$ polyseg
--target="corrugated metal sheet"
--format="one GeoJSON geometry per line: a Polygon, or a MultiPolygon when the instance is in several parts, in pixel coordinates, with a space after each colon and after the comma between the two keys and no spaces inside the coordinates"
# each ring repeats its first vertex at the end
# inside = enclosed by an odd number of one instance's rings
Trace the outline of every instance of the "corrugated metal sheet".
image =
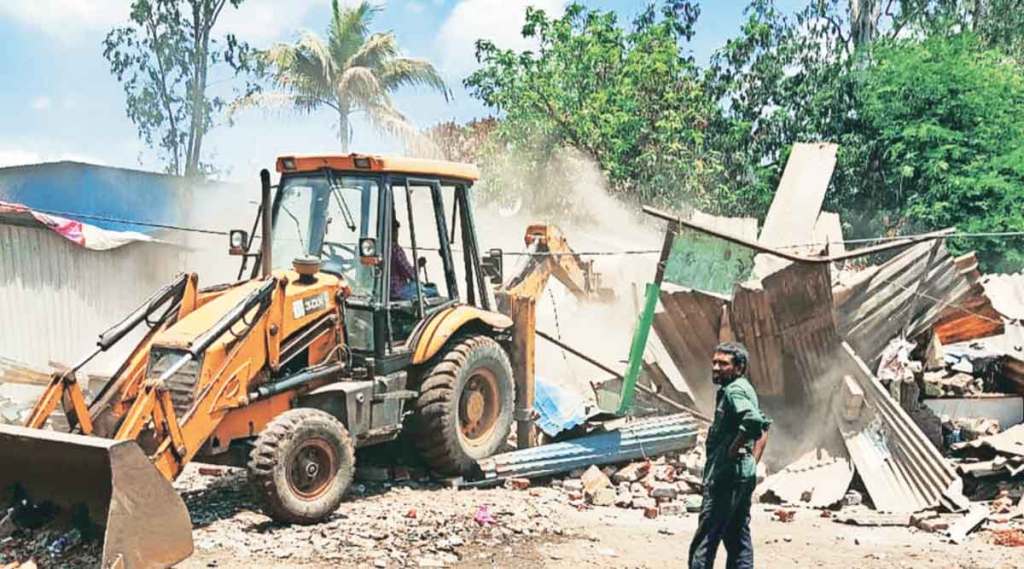
{"type": "Polygon", "coordinates": [[[961,272],[941,241],[921,243],[909,248],[887,262],[854,275],[850,283],[835,292],[838,313],[837,318],[840,332],[861,357],[871,366],[875,365],[886,344],[905,329],[907,337],[913,337],[929,329],[944,310],[959,303],[970,292],[971,284],[961,272]]]}
{"type": "Polygon", "coordinates": [[[1002,317],[994,308],[982,283],[982,277],[978,269],[978,262],[975,252],[955,258],[955,263],[961,274],[970,284],[969,292],[954,306],[948,306],[941,313],[934,326],[934,331],[942,344],[949,344],[1003,333],[1004,327],[1002,317]]]}
{"type": "Polygon", "coordinates": [[[1002,389],[1019,394],[1024,395],[1024,324],[1011,321],[1006,326],[1003,334],[982,338],[978,338],[965,342],[950,345],[945,348],[947,354],[958,354],[970,360],[998,360],[997,372],[999,377],[1006,382],[1002,389]]]}
{"type": "Polygon", "coordinates": [[[840,441],[837,447],[817,449],[806,454],[788,465],[782,470],[768,477],[764,483],[764,492],[770,492],[787,503],[804,505],[816,508],[828,507],[842,500],[848,490],[854,475],[854,469],[844,446],[840,441]]]}
{"type": "MultiPolygon", "coordinates": [[[[48,369],[51,362],[69,364],[80,358],[94,345],[98,334],[124,316],[185,266],[185,250],[167,245],[147,243],[130,244],[111,251],[93,251],[84,249],[45,229],[4,224],[0,226],[0,355],[38,368],[48,369]]],[[[84,371],[98,373],[111,372],[123,354],[116,351],[98,358],[84,371]]]]}
{"type": "Polygon", "coordinates": [[[941,505],[953,511],[963,510],[968,503],[962,492],[962,481],[951,467],[902,408],[893,399],[849,344],[844,343],[839,353],[838,369],[848,374],[862,390],[864,406],[858,418],[837,419],[851,458],[877,509],[890,512],[913,512],[941,505]]]}
{"type": "Polygon", "coordinates": [[[662,290],[660,298],[663,311],[655,314],[653,325],[656,333],[677,368],[682,374],[701,411],[710,412],[714,405],[714,388],[711,381],[710,358],[715,346],[718,342],[723,308],[729,302],[724,297],[690,289],[662,290]]]}
{"type": "Polygon", "coordinates": [[[761,396],[779,396],[785,392],[785,375],[783,366],[781,329],[775,319],[769,295],[760,283],[739,285],[735,290],[734,298],[729,310],[731,328],[737,340],[745,344],[750,354],[749,369],[749,378],[761,396]]]}
{"type": "Polygon", "coordinates": [[[1017,456],[1024,456],[1024,425],[1017,425],[1005,431],[994,435],[985,436],[970,442],[962,443],[954,449],[957,450],[987,448],[999,454],[1017,456]]]}
{"type": "Polygon", "coordinates": [[[814,390],[812,386],[828,369],[834,351],[839,342],[833,318],[831,288],[828,265],[798,263],[787,266],[765,278],[759,288],[738,287],[730,315],[732,326],[738,340],[746,344],[751,354],[751,380],[761,394],[808,398],[814,390]]]}
{"type": "Polygon", "coordinates": [[[502,454],[480,461],[479,465],[486,479],[499,479],[512,477],[525,478],[548,476],[589,466],[625,462],[652,457],[667,453],[687,450],[695,445],[699,426],[696,420],[685,413],[632,422],[616,430],[591,434],[571,440],[502,454]]]}
{"type": "Polygon", "coordinates": [[[995,310],[1005,318],[1012,320],[1024,321],[1024,272],[1014,274],[1004,274],[986,275],[982,281],[982,285],[995,310]]]}

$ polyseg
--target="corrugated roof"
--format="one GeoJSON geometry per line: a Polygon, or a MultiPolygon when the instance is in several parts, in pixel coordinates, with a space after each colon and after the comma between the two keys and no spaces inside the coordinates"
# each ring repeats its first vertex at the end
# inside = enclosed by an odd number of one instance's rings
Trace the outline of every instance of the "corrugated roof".
{"type": "Polygon", "coordinates": [[[931,328],[943,311],[956,306],[970,292],[971,284],[958,267],[941,240],[916,244],[882,264],[855,274],[849,282],[835,291],[837,315],[840,332],[861,357],[872,367],[888,342],[905,330],[907,337],[913,337],[931,328]]]}
{"type": "Polygon", "coordinates": [[[902,407],[891,398],[886,390],[849,344],[843,343],[836,366],[854,380],[863,393],[864,406],[860,416],[850,421],[837,419],[851,458],[877,509],[890,512],[914,512],[941,505],[953,511],[965,509],[968,503],[962,492],[962,481],[951,466],[928,440],[902,407]]]}
{"type": "Polygon", "coordinates": [[[723,307],[728,302],[726,298],[708,293],[686,289],[663,290],[660,299],[663,311],[655,313],[653,325],[657,335],[685,380],[700,409],[706,412],[713,408],[714,392],[709,361],[713,350],[718,341],[723,307]]]}
{"type": "Polygon", "coordinates": [[[955,262],[963,277],[971,284],[968,293],[954,306],[950,306],[943,310],[934,326],[934,330],[940,341],[944,345],[1003,333],[1004,325],[1000,313],[995,310],[981,283],[982,277],[978,269],[978,264],[975,252],[955,258],[955,262]]]}
{"type": "Polygon", "coordinates": [[[998,274],[986,275],[982,280],[982,285],[995,310],[1007,319],[1024,321],[1024,272],[1014,274],[998,274]]]}

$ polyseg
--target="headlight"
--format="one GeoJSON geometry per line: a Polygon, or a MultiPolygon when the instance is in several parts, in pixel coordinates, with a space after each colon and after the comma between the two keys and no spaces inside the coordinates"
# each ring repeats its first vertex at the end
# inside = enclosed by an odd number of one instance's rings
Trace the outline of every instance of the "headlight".
{"type": "MultiPolygon", "coordinates": [[[[180,418],[193,404],[201,368],[201,361],[191,360],[184,364],[165,380],[165,384],[170,391],[175,410],[180,418]]],[[[147,372],[147,379],[157,379],[161,377],[182,359],[188,355],[186,351],[170,349],[153,348],[150,352],[149,364],[147,372]]]]}
{"type": "Polygon", "coordinates": [[[377,252],[376,247],[376,243],[375,239],[371,238],[362,238],[359,242],[360,255],[363,257],[372,257],[376,256],[377,252]]]}

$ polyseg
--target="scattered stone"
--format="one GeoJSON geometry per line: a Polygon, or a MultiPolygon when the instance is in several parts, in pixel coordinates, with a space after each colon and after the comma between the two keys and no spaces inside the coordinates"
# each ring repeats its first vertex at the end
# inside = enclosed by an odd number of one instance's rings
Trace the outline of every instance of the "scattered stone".
{"type": "Polygon", "coordinates": [[[524,478],[510,478],[505,480],[504,485],[505,488],[515,490],[525,490],[529,488],[531,484],[531,480],[524,478]]]}
{"type": "Polygon", "coordinates": [[[695,513],[700,511],[702,506],[702,497],[698,495],[687,495],[684,501],[687,512],[691,513],[695,513]]]}
{"type": "Polygon", "coordinates": [[[687,508],[684,502],[677,501],[661,504],[660,507],[660,514],[667,516],[684,516],[687,512],[687,508]]]}
{"type": "Polygon", "coordinates": [[[1008,547],[1024,547],[1024,530],[1018,529],[1008,529],[1006,530],[994,530],[992,533],[992,540],[993,544],[1008,547]]]}
{"type": "Polygon", "coordinates": [[[842,502],[844,506],[849,507],[862,505],[863,501],[863,497],[861,493],[856,490],[850,489],[845,495],[842,502]]]}
{"type": "Polygon", "coordinates": [[[592,465],[583,475],[581,478],[584,496],[591,497],[599,490],[605,488],[610,488],[612,485],[611,480],[596,466],[592,465]]]}
{"type": "Polygon", "coordinates": [[[652,470],[655,480],[659,482],[674,482],[676,478],[676,470],[672,465],[666,464],[657,464],[652,470]]]}
{"type": "Polygon", "coordinates": [[[597,490],[590,498],[590,503],[596,506],[610,506],[615,505],[618,497],[615,491],[612,487],[605,487],[597,490]]]}
{"type": "Polygon", "coordinates": [[[617,493],[615,500],[615,505],[621,508],[631,508],[633,501],[633,495],[629,492],[621,492],[621,491],[617,493]]]}
{"type": "Polygon", "coordinates": [[[621,482],[635,482],[641,480],[649,471],[652,464],[648,461],[643,462],[638,462],[630,464],[615,473],[613,479],[616,483],[621,482]]]}
{"type": "Polygon", "coordinates": [[[930,533],[942,533],[948,531],[950,524],[950,520],[947,516],[942,516],[933,512],[911,515],[911,525],[923,531],[930,533]]]}
{"type": "Polygon", "coordinates": [[[674,485],[663,482],[657,482],[651,489],[649,495],[660,502],[670,501],[675,499],[678,494],[678,490],[674,485]]]}
{"type": "Polygon", "coordinates": [[[650,508],[657,509],[657,502],[652,498],[644,497],[638,498],[634,497],[632,501],[632,508],[637,509],[646,510],[650,508]]]}
{"type": "Polygon", "coordinates": [[[654,519],[658,517],[659,510],[657,506],[652,507],[644,507],[644,517],[650,519],[654,519]]]}
{"type": "Polygon", "coordinates": [[[223,476],[227,473],[224,469],[214,466],[199,466],[197,470],[202,475],[207,476],[218,477],[223,476]]]}
{"type": "Polygon", "coordinates": [[[584,485],[581,479],[575,478],[563,480],[562,487],[566,492],[582,492],[584,488],[584,485]]]}
{"type": "Polygon", "coordinates": [[[773,513],[773,520],[779,521],[785,523],[792,522],[796,514],[796,510],[776,509],[773,513]]]}

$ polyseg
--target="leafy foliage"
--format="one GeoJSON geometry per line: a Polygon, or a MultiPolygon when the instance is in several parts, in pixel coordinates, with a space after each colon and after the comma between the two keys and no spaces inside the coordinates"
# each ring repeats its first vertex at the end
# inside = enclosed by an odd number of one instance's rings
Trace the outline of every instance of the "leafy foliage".
{"type": "MultiPolygon", "coordinates": [[[[682,194],[699,201],[716,176],[716,162],[704,149],[704,132],[713,106],[702,92],[697,65],[679,47],[691,38],[698,9],[688,1],[671,2],[659,11],[652,6],[642,12],[629,29],[620,28],[614,13],[587,9],[577,4],[570,5],[562,18],[549,18],[542,10],[528,9],[523,35],[536,41],[538,49],[521,53],[500,49],[485,40],[477,43],[477,55],[483,67],[465,81],[474,94],[503,115],[497,130],[497,144],[502,156],[515,161],[524,169],[534,173],[551,169],[559,148],[569,147],[598,162],[609,179],[613,191],[632,199],[658,203],[672,201],[682,194]]],[[[556,196],[529,194],[531,188],[523,188],[528,200],[551,199],[556,196]]],[[[517,180],[506,180],[513,187],[517,180]]]]}
{"type": "MultiPolygon", "coordinates": [[[[902,213],[903,222],[916,229],[955,226],[962,231],[979,232],[1013,231],[1024,228],[1024,136],[1024,71],[1000,52],[984,49],[976,36],[965,34],[951,37],[934,37],[921,42],[902,42],[875,46],[872,66],[864,72],[858,87],[865,140],[870,140],[878,160],[874,167],[879,185],[865,189],[873,201],[883,201],[902,213]]],[[[956,243],[960,249],[977,248],[984,264],[991,269],[1009,269],[1024,265],[1024,254],[1019,247],[1007,247],[1002,239],[992,239],[956,243]]]]}
{"type": "Polygon", "coordinates": [[[416,138],[417,132],[395,106],[389,95],[403,86],[424,86],[439,92],[448,100],[450,92],[437,70],[426,59],[402,57],[394,33],[370,33],[370,24],[380,8],[364,1],[353,7],[341,8],[337,0],[333,0],[331,18],[326,41],[313,33],[305,32],[295,44],[277,44],[260,55],[271,71],[271,81],[277,91],[256,93],[241,102],[240,106],[265,105],[289,105],[299,111],[309,113],[323,107],[331,108],[337,115],[339,140],[342,152],[347,152],[352,135],[351,114],[362,112],[378,130],[407,139],[416,138]]]}
{"type": "MultiPolygon", "coordinates": [[[[725,164],[728,190],[718,200],[746,214],[762,215],[766,210],[793,142],[824,140],[840,144],[838,164],[826,205],[842,214],[850,237],[865,237],[900,231],[956,226],[962,230],[997,231],[1022,227],[1020,215],[1005,206],[1022,191],[1020,182],[1011,176],[1014,149],[1022,142],[1016,117],[1010,111],[1023,93],[1014,79],[1022,69],[1010,59],[1016,43],[1006,41],[993,17],[993,6],[1008,4],[1002,0],[950,1],[921,0],[891,1],[884,7],[872,0],[856,0],[868,17],[860,22],[837,0],[814,2],[791,18],[781,14],[769,0],[752,1],[742,33],[713,56],[707,75],[707,90],[720,101],[720,112],[709,131],[710,145],[729,159],[725,164]],[[975,130],[1000,133],[1001,145],[985,143],[992,138],[975,130]],[[971,120],[953,120],[961,114],[971,120]]],[[[959,250],[978,248],[985,268],[1021,267],[1020,255],[1004,241],[955,241],[959,250]]]]}
{"type": "MultiPolygon", "coordinates": [[[[213,127],[215,116],[228,103],[223,97],[207,95],[211,70],[225,65],[236,73],[253,71],[252,49],[229,33],[224,39],[214,38],[213,31],[220,15],[227,4],[236,9],[244,0],[132,0],[128,25],[110,30],[103,43],[103,54],[110,64],[111,71],[122,84],[126,95],[126,113],[147,145],[159,148],[165,159],[166,172],[194,176],[210,171],[209,165],[202,162],[202,146],[205,135],[213,127]]],[[[254,87],[247,84],[246,89],[250,92],[254,87]]]]}

